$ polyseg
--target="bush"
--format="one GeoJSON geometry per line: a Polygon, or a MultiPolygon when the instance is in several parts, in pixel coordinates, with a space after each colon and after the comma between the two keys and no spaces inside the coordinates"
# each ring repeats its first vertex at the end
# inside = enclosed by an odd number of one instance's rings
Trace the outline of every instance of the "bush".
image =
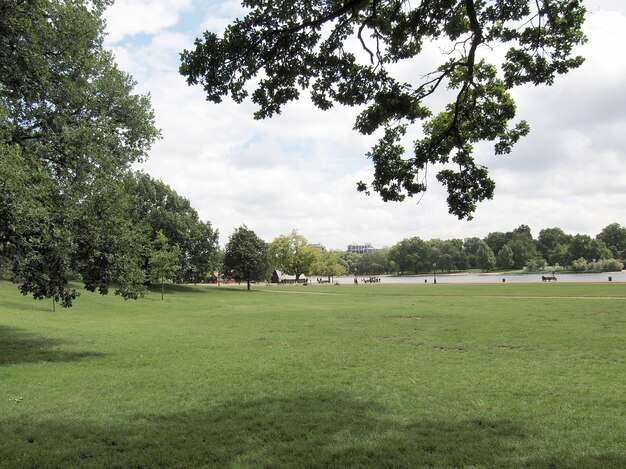
{"type": "Polygon", "coordinates": [[[583,258],[579,258],[573,262],[572,266],[572,270],[576,272],[607,272],[620,271],[624,268],[624,264],[614,259],[609,259],[593,260],[592,262],[588,262],[583,258]]]}
{"type": "Polygon", "coordinates": [[[534,257],[527,261],[523,271],[532,272],[545,272],[548,267],[546,260],[541,257],[534,257]]]}

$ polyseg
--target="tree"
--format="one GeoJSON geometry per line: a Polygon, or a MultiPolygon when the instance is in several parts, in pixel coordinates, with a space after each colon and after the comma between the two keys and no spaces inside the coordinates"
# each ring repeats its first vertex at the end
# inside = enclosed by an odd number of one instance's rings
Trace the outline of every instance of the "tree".
{"type": "Polygon", "coordinates": [[[535,247],[534,242],[523,236],[516,236],[505,245],[511,249],[513,256],[513,267],[518,268],[523,268],[530,259],[538,256],[535,247]]]}
{"type": "Polygon", "coordinates": [[[478,202],[492,197],[495,185],[485,167],[476,163],[473,156],[474,145],[483,141],[495,142],[495,154],[508,154],[518,139],[530,132],[526,122],[513,123],[517,109],[509,91],[526,83],[551,85],[555,77],[581,65],[583,58],[572,56],[573,47],[586,41],[581,29],[586,14],[581,0],[506,0],[495,2],[476,0],[438,0],[415,2],[403,0],[312,0],[308,2],[245,0],[250,12],[227,27],[222,38],[208,31],[195,42],[195,49],[182,51],[180,71],[190,85],[202,84],[208,101],[219,103],[227,94],[240,103],[250,94],[248,83],[253,85],[252,100],[258,107],[254,117],[264,118],[280,112],[283,105],[300,97],[301,90],[309,90],[313,104],[324,110],[336,104],[363,107],[355,122],[355,130],[368,135],[380,130],[383,136],[368,154],[374,164],[374,178],[371,184],[357,183],[358,191],[377,191],[385,201],[397,201],[426,191],[425,173],[428,166],[453,162],[458,169],[447,167],[438,173],[437,180],[447,187],[449,211],[460,218],[470,218],[478,202]],[[445,51],[438,66],[428,70],[415,70],[413,81],[405,82],[397,76],[395,64],[406,62],[415,64],[420,54],[431,44],[445,51]],[[444,110],[435,115],[429,107],[440,95],[451,98],[444,110]],[[405,155],[404,136],[410,131],[419,136],[413,141],[414,155],[405,155]],[[502,61],[490,52],[496,49],[506,51],[502,61]],[[421,132],[413,127],[422,122],[421,132]]]}
{"type": "Polygon", "coordinates": [[[469,259],[471,259],[470,266],[474,268],[479,268],[489,270],[496,266],[488,267],[491,261],[486,261],[486,258],[489,257],[489,250],[494,255],[493,251],[486,242],[478,238],[469,238],[464,241],[465,252],[466,251],[469,259]]]}
{"type": "Polygon", "coordinates": [[[354,265],[355,269],[353,273],[361,275],[380,275],[389,272],[388,249],[377,249],[358,255],[354,265]]]}
{"type": "Polygon", "coordinates": [[[311,266],[317,261],[317,250],[309,246],[307,239],[298,233],[295,229],[289,234],[279,236],[272,241],[269,246],[269,256],[272,264],[279,270],[290,275],[295,275],[297,283],[300,275],[309,273],[311,266]]]}
{"type": "Polygon", "coordinates": [[[393,246],[389,250],[389,258],[397,267],[401,274],[411,272],[415,273],[422,272],[429,272],[432,266],[432,262],[430,258],[431,250],[426,242],[418,237],[411,237],[403,240],[393,246]]]}
{"type": "Polygon", "coordinates": [[[352,252],[341,252],[340,257],[344,261],[347,268],[347,274],[356,274],[357,272],[361,272],[361,270],[357,270],[360,262],[363,255],[352,252]]]}
{"type": "Polygon", "coordinates": [[[604,242],[598,239],[591,238],[590,236],[578,234],[573,236],[569,245],[570,263],[581,258],[588,262],[598,260],[612,258],[612,251],[606,246],[604,242]]]}
{"type": "Polygon", "coordinates": [[[515,263],[513,255],[513,251],[509,245],[504,245],[498,253],[496,261],[496,265],[500,268],[509,269],[513,268],[515,263]]]}
{"type": "Polygon", "coordinates": [[[477,252],[477,261],[478,267],[485,271],[493,270],[496,265],[496,260],[495,256],[493,252],[486,243],[479,245],[477,252]]]}
{"type": "Polygon", "coordinates": [[[164,283],[173,281],[180,268],[179,262],[180,256],[180,249],[176,246],[170,246],[168,239],[161,230],[159,231],[153,244],[153,248],[150,254],[149,261],[149,268],[151,280],[161,285],[161,300],[164,300],[164,283]]]}
{"type": "Polygon", "coordinates": [[[268,247],[267,243],[261,239],[251,230],[244,225],[236,230],[230,237],[225,249],[223,271],[226,276],[237,280],[245,280],[247,283],[247,289],[250,290],[251,281],[265,278],[269,270],[268,247]]]}
{"type": "Polygon", "coordinates": [[[555,265],[557,264],[563,266],[570,264],[572,260],[572,257],[569,250],[569,244],[564,244],[558,243],[554,248],[551,253],[550,258],[550,264],[555,265]]]}
{"type": "Polygon", "coordinates": [[[330,283],[332,277],[344,275],[347,273],[347,268],[341,257],[341,252],[329,250],[324,250],[318,253],[318,258],[311,268],[313,274],[327,277],[330,283]]]}
{"type": "MultiPolygon", "coordinates": [[[[13,261],[12,270],[14,279],[20,281],[22,293],[61,301],[62,306],[70,306],[77,293],[68,286],[69,279],[79,274],[84,278],[86,288],[106,293],[110,284],[119,284],[118,292],[126,298],[136,297],[140,291],[137,287],[141,274],[134,260],[136,255],[134,234],[127,223],[103,223],[110,217],[105,209],[98,209],[96,200],[108,208],[119,182],[132,163],[143,160],[159,132],[154,125],[154,118],[148,97],[133,93],[134,81],[117,68],[110,53],[103,50],[104,25],[102,13],[108,1],[1,0],[0,5],[2,24],[0,31],[0,179],[3,194],[0,200],[0,243],[13,261]],[[109,239],[118,239],[118,243],[108,246],[109,239]]],[[[125,215],[115,208],[112,219],[119,220],[125,215]]]]}
{"type": "Polygon", "coordinates": [[[506,233],[502,232],[491,232],[486,236],[484,240],[494,253],[499,253],[503,246],[508,242],[509,238],[506,233]]]}
{"type": "Polygon", "coordinates": [[[476,258],[478,249],[482,243],[486,242],[477,237],[471,237],[465,239],[463,243],[463,249],[466,254],[468,263],[470,268],[477,268],[478,266],[476,258]]]}
{"type": "MultiPolygon", "coordinates": [[[[154,239],[158,232],[162,231],[168,239],[170,244],[178,246],[180,253],[179,263],[181,267],[177,274],[176,281],[181,282],[197,283],[206,280],[208,274],[212,272],[217,267],[218,237],[218,232],[212,228],[211,224],[200,220],[197,211],[193,208],[188,200],[177,193],[162,181],[156,180],[144,173],[138,172],[127,175],[125,183],[133,201],[131,217],[137,230],[143,231],[147,239],[154,239]]],[[[143,261],[146,266],[148,261],[147,256],[143,261]]]]}
{"type": "Polygon", "coordinates": [[[554,228],[550,228],[542,229],[539,233],[537,241],[537,248],[542,257],[551,265],[555,265],[558,261],[555,256],[555,250],[558,245],[568,245],[572,236],[565,234],[561,228],[556,227],[554,228]]]}
{"type": "Polygon", "coordinates": [[[530,259],[538,257],[536,244],[532,236],[530,228],[526,225],[521,225],[511,232],[507,233],[506,235],[509,240],[507,244],[511,249],[513,254],[514,266],[516,268],[523,268],[530,259]]]}
{"type": "Polygon", "coordinates": [[[622,259],[626,258],[626,227],[623,227],[617,223],[613,223],[604,227],[600,233],[595,237],[604,243],[610,249],[615,259],[622,259]]]}
{"type": "Polygon", "coordinates": [[[438,259],[434,260],[441,269],[449,272],[453,270],[461,270],[466,269],[469,265],[468,257],[464,250],[464,242],[460,239],[451,239],[449,240],[442,240],[438,249],[438,259]]]}

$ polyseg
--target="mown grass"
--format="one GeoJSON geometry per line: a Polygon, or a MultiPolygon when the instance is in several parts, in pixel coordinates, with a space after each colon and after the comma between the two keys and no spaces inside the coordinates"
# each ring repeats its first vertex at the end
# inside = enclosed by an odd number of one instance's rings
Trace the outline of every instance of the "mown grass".
{"type": "Polygon", "coordinates": [[[5,467],[335,467],[465,467],[626,468],[626,284],[372,285],[257,287],[251,293],[235,287],[170,287],[163,302],[156,293],[136,302],[82,292],[74,308],[51,313],[49,304],[20,296],[14,285],[0,283],[0,466],[5,467]]]}

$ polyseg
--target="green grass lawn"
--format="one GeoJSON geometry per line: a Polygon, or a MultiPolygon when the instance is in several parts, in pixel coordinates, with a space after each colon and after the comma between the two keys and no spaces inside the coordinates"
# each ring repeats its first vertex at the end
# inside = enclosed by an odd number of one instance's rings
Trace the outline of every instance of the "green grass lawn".
{"type": "Polygon", "coordinates": [[[137,302],[83,292],[73,308],[51,312],[51,304],[20,296],[14,284],[0,283],[0,466],[5,467],[204,467],[229,468],[326,467],[625,468],[626,460],[626,284],[370,285],[257,287],[251,293],[236,287],[169,287],[162,302],[156,292],[137,302]]]}

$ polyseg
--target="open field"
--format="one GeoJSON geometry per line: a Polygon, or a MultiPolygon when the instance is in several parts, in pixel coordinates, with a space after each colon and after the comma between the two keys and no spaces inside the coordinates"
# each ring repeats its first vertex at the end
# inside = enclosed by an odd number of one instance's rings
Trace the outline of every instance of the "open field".
{"type": "Polygon", "coordinates": [[[228,468],[326,467],[617,468],[626,468],[626,284],[371,285],[256,287],[251,293],[237,287],[169,287],[162,302],[156,293],[135,302],[83,292],[72,309],[51,313],[51,304],[20,296],[15,286],[0,281],[0,467],[205,467],[228,468]]]}

